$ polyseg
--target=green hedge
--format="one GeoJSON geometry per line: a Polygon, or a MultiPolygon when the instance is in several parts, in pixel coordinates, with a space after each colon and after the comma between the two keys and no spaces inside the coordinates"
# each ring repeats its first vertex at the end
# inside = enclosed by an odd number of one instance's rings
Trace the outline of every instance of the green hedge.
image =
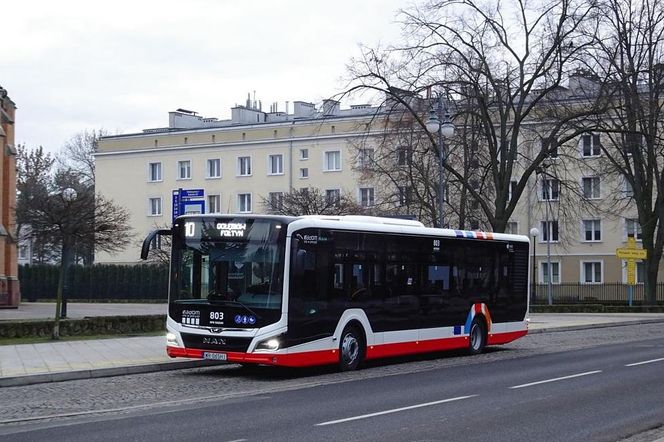
{"type": "MultiPolygon", "coordinates": [[[[114,300],[118,301],[147,300],[167,300],[168,272],[167,266],[153,265],[142,265],[126,266],[101,264],[92,266],[71,266],[68,271],[66,287],[66,295],[69,300],[94,301],[101,301],[114,300]]],[[[59,265],[20,265],[19,274],[22,298],[24,301],[53,300],[56,296],[59,271],[59,265]]]]}
{"type": "MultiPolygon", "coordinates": [[[[81,319],[66,319],[60,321],[60,336],[67,336],[122,335],[165,331],[165,315],[143,315],[141,316],[123,316],[97,317],[81,319]]],[[[36,320],[34,321],[16,321],[0,322],[0,339],[50,337],[53,330],[54,320],[36,320]]]]}

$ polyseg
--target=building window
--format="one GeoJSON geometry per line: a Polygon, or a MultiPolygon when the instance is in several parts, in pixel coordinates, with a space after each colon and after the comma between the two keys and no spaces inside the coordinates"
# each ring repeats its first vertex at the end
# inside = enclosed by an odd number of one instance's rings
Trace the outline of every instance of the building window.
{"type": "Polygon", "coordinates": [[[268,155],[268,175],[281,175],[284,173],[283,166],[283,155],[281,154],[268,155]]]}
{"type": "MultiPolygon", "coordinates": [[[[636,269],[636,273],[635,275],[637,284],[645,284],[645,263],[642,261],[635,261],[636,269]]],[[[623,283],[628,283],[627,276],[627,260],[621,260],[622,268],[622,279],[623,283]]]]}
{"type": "Polygon", "coordinates": [[[238,194],[238,209],[239,213],[249,213],[252,211],[252,207],[251,194],[249,193],[241,193],[243,194],[238,194]]]}
{"type": "Polygon", "coordinates": [[[300,168],[300,178],[305,179],[303,178],[308,178],[309,176],[308,168],[300,168]]]}
{"type": "Polygon", "coordinates": [[[217,194],[218,195],[208,195],[207,201],[208,203],[208,213],[220,213],[221,211],[221,196],[217,194]]]}
{"type": "Polygon", "coordinates": [[[508,196],[508,201],[511,201],[512,199],[515,194],[518,182],[515,180],[511,180],[510,182],[508,196]]]}
{"type": "Polygon", "coordinates": [[[541,190],[541,201],[558,201],[559,197],[559,181],[556,179],[543,179],[541,183],[542,183],[541,190]]]}
{"type": "Polygon", "coordinates": [[[308,160],[309,158],[309,153],[308,148],[302,148],[304,149],[300,149],[300,160],[308,160]]]}
{"type": "Polygon", "coordinates": [[[188,137],[184,137],[184,144],[188,144],[188,137]]]}
{"type": "Polygon", "coordinates": [[[178,179],[181,180],[186,180],[191,179],[191,161],[189,160],[185,160],[181,161],[178,161],[178,179]]]}
{"type": "Polygon", "coordinates": [[[559,237],[558,220],[552,220],[550,221],[541,221],[541,242],[555,242],[559,241],[559,237]]]}
{"type": "Polygon", "coordinates": [[[404,147],[402,146],[397,148],[396,153],[396,161],[398,166],[402,166],[409,165],[411,162],[412,157],[411,154],[411,149],[408,147],[404,147]]]}
{"type": "Polygon", "coordinates": [[[270,192],[268,195],[268,199],[270,206],[270,210],[275,212],[280,211],[283,209],[283,192],[270,192]]]}
{"type": "Polygon", "coordinates": [[[221,160],[218,158],[214,159],[208,159],[207,162],[207,178],[220,178],[221,176],[221,160]]]}
{"type": "Polygon", "coordinates": [[[154,163],[149,163],[149,181],[152,182],[157,182],[162,181],[162,166],[161,162],[152,162],[154,163]]]}
{"type": "Polygon", "coordinates": [[[404,186],[399,186],[398,189],[398,205],[401,206],[406,206],[410,205],[412,197],[412,191],[410,187],[404,186]]]}
{"type": "Polygon", "coordinates": [[[237,157],[237,176],[249,176],[252,174],[251,165],[251,157],[247,156],[237,157]]]}
{"type": "Polygon", "coordinates": [[[541,273],[539,280],[541,284],[548,284],[550,275],[552,284],[560,284],[560,262],[550,262],[551,267],[549,273],[549,262],[540,262],[541,273]]]}
{"type": "Polygon", "coordinates": [[[330,151],[325,153],[324,162],[324,171],[341,171],[341,151],[330,151]]]}
{"type": "Polygon", "coordinates": [[[162,214],[162,198],[160,197],[157,197],[153,198],[149,198],[149,215],[152,216],[161,216],[162,214]]]}
{"type": "Polygon", "coordinates": [[[518,234],[518,223],[516,222],[509,222],[506,224],[505,233],[508,234],[518,234]]]}
{"type": "Polygon", "coordinates": [[[626,218],[625,221],[626,238],[630,236],[634,237],[638,241],[642,240],[642,229],[637,219],[626,218]]]}
{"type": "Polygon", "coordinates": [[[589,199],[596,199],[600,198],[601,193],[600,192],[600,177],[583,177],[582,180],[582,186],[583,194],[584,198],[589,199]]]}
{"type": "Polygon", "coordinates": [[[587,134],[581,136],[581,148],[583,157],[595,157],[600,155],[601,151],[600,137],[596,134],[587,134]]]}
{"type": "Polygon", "coordinates": [[[374,206],[375,202],[374,195],[374,188],[360,188],[360,205],[363,207],[370,207],[374,206]]]}
{"type": "Polygon", "coordinates": [[[634,191],[632,186],[630,182],[625,178],[623,178],[623,188],[624,196],[627,197],[633,197],[634,195],[634,191]]]}
{"type": "Polygon", "coordinates": [[[20,245],[18,248],[18,258],[21,260],[25,260],[29,259],[29,246],[27,245],[20,245]]]}
{"type": "Polygon", "coordinates": [[[581,282],[591,284],[598,283],[602,283],[603,280],[602,275],[602,261],[595,261],[593,262],[581,262],[581,282]]]}
{"type": "Polygon", "coordinates": [[[558,144],[557,140],[549,138],[542,138],[542,150],[546,151],[548,158],[554,159],[558,159],[558,144]]]}
{"type": "Polygon", "coordinates": [[[340,202],[340,197],[341,197],[339,189],[328,189],[324,192],[326,192],[325,199],[327,205],[332,206],[338,206],[340,202]]]}
{"type": "Polygon", "coordinates": [[[212,134],[214,135],[211,135],[211,139],[212,143],[215,143],[216,141],[216,135],[212,134]]]}
{"type": "Polygon", "coordinates": [[[361,169],[366,169],[371,167],[374,161],[374,149],[370,148],[366,148],[361,150],[360,148],[357,161],[357,167],[361,169]]]}
{"type": "Polygon", "coordinates": [[[601,241],[601,220],[595,219],[591,220],[582,220],[583,226],[583,235],[584,241],[601,241]]]}

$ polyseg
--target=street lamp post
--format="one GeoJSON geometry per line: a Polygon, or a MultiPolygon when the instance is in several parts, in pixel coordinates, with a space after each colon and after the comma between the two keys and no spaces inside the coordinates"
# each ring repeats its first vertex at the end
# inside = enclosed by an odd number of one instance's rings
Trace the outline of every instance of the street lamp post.
{"type": "Polygon", "coordinates": [[[533,250],[532,255],[533,265],[532,263],[533,274],[532,279],[533,283],[532,288],[533,286],[533,293],[531,301],[536,301],[537,295],[537,276],[536,253],[536,242],[539,235],[539,231],[536,227],[530,228],[530,235],[533,240],[533,250]]]}
{"type": "MultiPolygon", "coordinates": [[[[544,221],[547,249],[547,267],[546,271],[547,293],[547,299],[548,305],[552,305],[552,280],[551,257],[551,238],[553,231],[553,227],[549,218],[549,205],[552,198],[553,188],[553,182],[548,180],[543,182],[542,194],[545,206],[545,223],[544,221]]],[[[550,165],[549,163],[545,163],[536,169],[536,176],[541,175],[548,176],[546,170],[550,165]]]]}
{"type": "MultiPolygon", "coordinates": [[[[62,300],[60,312],[60,318],[67,318],[67,301],[69,285],[67,275],[72,253],[69,235],[66,231],[70,225],[66,225],[63,237],[63,241],[61,261],[62,294],[62,300]]],[[[62,192],[62,196],[63,200],[68,207],[66,209],[66,214],[67,224],[70,222],[70,216],[69,212],[71,203],[76,199],[78,195],[75,189],[71,188],[65,188],[62,192]]]]}
{"type": "Polygon", "coordinates": [[[445,199],[444,192],[444,184],[445,152],[444,138],[454,136],[455,126],[450,120],[449,112],[443,112],[443,97],[440,93],[437,97],[437,110],[431,109],[428,120],[426,122],[426,129],[431,133],[437,133],[438,137],[439,161],[439,227],[444,228],[444,203],[445,199]]]}

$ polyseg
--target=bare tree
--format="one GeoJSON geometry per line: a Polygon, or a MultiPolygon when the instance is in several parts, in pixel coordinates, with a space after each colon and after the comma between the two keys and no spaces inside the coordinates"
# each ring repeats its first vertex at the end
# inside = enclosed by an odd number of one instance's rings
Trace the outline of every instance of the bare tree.
{"type": "Polygon", "coordinates": [[[17,151],[17,200],[16,204],[17,236],[20,241],[31,241],[34,258],[41,263],[50,261],[58,256],[60,245],[50,232],[32,228],[29,224],[30,212],[35,200],[41,198],[43,194],[48,192],[49,181],[51,177],[51,169],[55,161],[50,154],[45,152],[41,146],[32,150],[28,149],[23,145],[19,145],[17,151]]]}
{"type": "Polygon", "coordinates": [[[664,138],[662,133],[664,93],[664,5],[662,1],[605,0],[600,2],[601,8],[599,32],[595,34],[593,57],[588,60],[588,64],[597,74],[603,86],[598,95],[598,99],[610,103],[609,111],[598,121],[596,132],[602,135],[603,172],[615,178],[618,185],[616,203],[635,209],[639,227],[632,226],[632,233],[641,235],[642,243],[648,254],[645,266],[646,302],[656,303],[656,288],[659,266],[664,246],[664,154],[664,138]]]}
{"type": "Polygon", "coordinates": [[[39,148],[35,153],[23,152],[24,157],[40,159],[40,169],[43,173],[29,195],[22,196],[20,215],[22,222],[31,226],[32,230],[52,240],[53,245],[59,245],[61,267],[57,295],[55,319],[53,338],[59,339],[60,309],[66,269],[74,252],[82,245],[87,249],[95,249],[110,252],[121,250],[132,238],[131,228],[128,222],[129,216],[126,210],[100,195],[96,195],[93,186],[78,172],[70,170],[57,170],[51,173],[48,159],[39,148]]]}
{"type": "Polygon", "coordinates": [[[57,159],[60,168],[69,169],[75,171],[88,182],[94,184],[95,182],[95,162],[94,155],[97,149],[99,139],[103,136],[108,135],[107,131],[103,129],[97,130],[87,130],[78,133],[65,143],[61,152],[57,159]]]}
{"type": "Polygon", "coordinates": [[[333,215],[364,214],[368,211],[360,206],[347,194],[342,193],[341,191],[328,193],[316,188],[306,188],[302,189],[293,189],[287,193],[276,193],[262,198],[262,205],[268,213],[291,216],[312,215],[316,214],[323,215],[333,215]]]}
{"type": "MultiPolygon", "coordinates": [[[[535,3],[522,0],[514,2],[461,0],[427,1],[401,13],[404,25],[404,41],[400,47],[365,49],[361,58],[352,61],[349,66],[351,80],[347,93],[372,91],[385,97],[377,121],[383,121],[385,137],[379,141],[374,138],[368,142],[398,150],[401,140],[395,140],[395,134],[408,130],[414,140],[410,146],[417,159],[419,178],[415,179],[411,191],[431,221],[436,219],[439,197],[437,165],[441,154],[445,154],[444,171],[449,191],[444,212],[456,214],[456,220],[462,229],[467,219],[480,218],[493,231],[503,231],[534,174],[558,147],[582,133],[579,124],[601,111],[596,101],[575,101],[563,84],[588,49],[592,41],[582,29],[597,9],[581,0],[553,0],[535,3]],[[427,132],[425,122],[436,99],[443,99],[457,127],[456,137],[446,141],[446,152],[440,152],[436,135],[427,132]]],[[[403,184],[402,177],[394,175],[393,182],[403,184]]]]}

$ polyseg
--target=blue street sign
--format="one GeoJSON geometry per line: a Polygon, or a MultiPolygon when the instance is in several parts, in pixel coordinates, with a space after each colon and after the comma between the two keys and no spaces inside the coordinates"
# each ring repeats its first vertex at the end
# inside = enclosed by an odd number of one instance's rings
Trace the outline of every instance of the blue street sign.
{"type": "Polygon", "coordinates": [[[180,198],[184,200],[191,199],[200,199],[204,198],[204,189],[180,189],[180,198]]]}
{"type": "Polygon", "coordinates": [[[181,214],[180,199],[180,191],[178,190],[173,190],[172,193],[172,221],[174,221],[176,217],[180,215],[181,214]]]}

